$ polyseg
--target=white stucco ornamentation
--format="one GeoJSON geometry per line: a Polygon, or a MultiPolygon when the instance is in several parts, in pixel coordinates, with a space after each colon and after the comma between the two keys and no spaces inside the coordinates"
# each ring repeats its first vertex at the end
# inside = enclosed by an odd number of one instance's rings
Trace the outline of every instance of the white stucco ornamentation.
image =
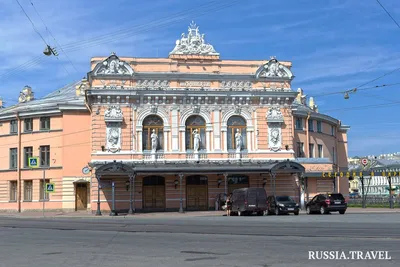
{"type": "Polygon", "coordinates": [[[108,107],[104,114],[104,120],[107,122],[122,122],[123,118],[123,114],[121,109],[120,106],[116,105],[112,105],[108,107]]]}
{"type": "Polygon", "coordinates": [[[115,53],[112,53],[112,55],[102,62],[97,64],[93,71],[93,72],[95,76],[100,75],[133,75],[134,72],[132,68],[129,64],[124,61],[122,61],[117,57],[115,53]]]}
{"type": "Polygon", "coordinates": [[[292,72],[291,72],[289,68],[281,64],[275,57],[271,57],[271,60],[266,63],[259,68],[256,73],[256,78],[287,78],[291,79],[294,77],[292,72]]]}
{"type": "Polygon", "coordinates": [[[106,146],[107,150],[114,153],[120,151],[121,149],[121,126],[123,119],[123,114],[121,109],[120,106],[116,105],[112,105],[108,107],[109,108],[105,111],[104,118],[104,119],[106,123],[106,146]]]}
{"type": "Polygon", "coordinates": [[[121,123],[117,122],[111,122],[107,123],[107,130],[106,141],[107,147],[106,145],[107,150],[114,153],[120,151],[121,149],[121,123]]]}
{"type": "Polygon", "coordinates": [[[282,130],[281,128],[284,121],[284,117],[278,106],[274,106],[269,109],[266,116],[267,121],[268,125],[268,143],[270,150],[276,152],[280,150],[282,146],[282,130]]]}
{"type": "Polygon", "coordinates": [[[181,39],[176,41],[176,45],[174,49],[170,53],[170,55],[219,55],[211,44],[206,44],[204,38],[204,34],[200,34],[198,26],[192,21],[188,28],[188,32],[187,36],[182,32],[181,39]]]}

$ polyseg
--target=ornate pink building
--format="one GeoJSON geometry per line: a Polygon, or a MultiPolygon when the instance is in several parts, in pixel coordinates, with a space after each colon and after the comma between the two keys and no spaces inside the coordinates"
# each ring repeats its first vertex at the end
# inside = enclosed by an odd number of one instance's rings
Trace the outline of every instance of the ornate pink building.
{"type": "Polygon", "coordinates": [[[291,70],[292,63],[272,58],[268,61],[258,60],[221,60],[213,46],[207,43],[196,25],[191,23],[187,34],[182,34],[168,58],[119,58],[114,52],[108,57],[92,58],[87,78],[61,88],[41,99],[34,100],[32,89],[26,86],[20,94],[20,104],[0,109],[0,149],[2,160],[0,164],[0,210],[23,211],[45,208],[50,210],[72,210],[87,209],[98,212],[112,209],[117,211],[196,210],[214,209],[216,196],[243,187],[264,187],[268,194],[289,195],[301,202],[319,192],[339,191],[348,194],[348,178],[337,177],[333,173],[347,170],[347,127],[338,120],[320,113],[312,98],[308,100],[301,89],[293,90],[290,85],[294,76],[291,70]],[[28,160],[33,156],[39,156],[41,163],[40,168],[30,168],[28,160]],[[45,183],[54,183],[55,193],[45,193],[45,183]],[[322,177],[321,172],[332,172],[331,177],[322,177]]]}

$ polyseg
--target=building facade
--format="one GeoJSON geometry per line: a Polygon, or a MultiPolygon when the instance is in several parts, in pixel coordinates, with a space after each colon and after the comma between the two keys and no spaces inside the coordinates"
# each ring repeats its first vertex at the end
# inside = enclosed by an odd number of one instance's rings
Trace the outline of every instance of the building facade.
{"type": "Polygon", "coordinates": [[[19,211],[41,209],[62,210],[91,210],[99,213],[106,210],[128,211],[203,210],[214,209],[216,197],[242,187],[264,187],[268,194],[289,195],[301,202],[319,192],[348,192],[348,179],[334,174],[347,170],[347,132],[349,128],[336,119],[320,113],[312,98],[307,99],[302,89],[294,90],[290,86],[294,77],[291,62],[278,60],[272,56],[270,60],[222,60],[214,47],[206,42],[197,25],[191,23],[187,34],[183,34],[167,58],[149,58],[119,57],[114,53],[107,57],[96,57],[91,59],[91,68],[86,78],[66,86],[41,99],[35,100],[31,87],[25,87],[20,94],[20,104],[0,109],[0,152],[3,159],[0,163],[0,210],[19,211]],[[29,167],[29,157],[39,156],[40,168],[29,167]],[[45,183],[54,183],[55,193],[45,193],[45,183]],[[333,172],[329,177],[322,177],[321,172],[333,172]]]}
{"type": "Polygon", "coordinates": [[[356,192],[361,195],[364,189],[364,194],[373,197],[389,196],[391,192],[392,196],[398,196],[400,192],[400,153],[387,154],[376,156],[356,157],[348,159],[349,165],[349,169],[357,174],[361,171],[368,171],[371,173],[363,176],[357,175],[349,184],[349,192],[352,193],[356,192]],[[368,163],[365,167],[361,162],[362,159],[366,159],[368,163]],[[360,179],[364,179],[364,188],[362,183],[360,179]],[[375,175],[370,175],[372,172],[375,175]]]}

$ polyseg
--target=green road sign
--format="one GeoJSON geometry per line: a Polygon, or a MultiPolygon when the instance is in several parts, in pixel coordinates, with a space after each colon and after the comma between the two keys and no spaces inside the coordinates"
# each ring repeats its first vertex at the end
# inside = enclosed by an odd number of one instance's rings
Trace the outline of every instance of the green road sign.
{"type": "Polygon", "coordinates": [[[28,166],[31,168],[38,168],[39,166],[39,158],[37,157],[29,157],[28,160],[28,166]]]}
{"type": "Polygon", "coordinates": [[[49,193],[53,193],[55,192],[55,188],[54,183],[46,183],[46,192],[49,193]]]}

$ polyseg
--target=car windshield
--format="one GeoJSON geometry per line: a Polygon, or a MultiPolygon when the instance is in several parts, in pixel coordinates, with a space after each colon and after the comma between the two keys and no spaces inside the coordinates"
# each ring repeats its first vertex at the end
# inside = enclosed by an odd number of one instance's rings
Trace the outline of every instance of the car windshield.
{"type": "Polygon", "coordinates": [[[293,202],[293,199],[288,196],[278,196],[276,197],[277,201],[281,201],[284,202],[289,201],[293,202]]]}

